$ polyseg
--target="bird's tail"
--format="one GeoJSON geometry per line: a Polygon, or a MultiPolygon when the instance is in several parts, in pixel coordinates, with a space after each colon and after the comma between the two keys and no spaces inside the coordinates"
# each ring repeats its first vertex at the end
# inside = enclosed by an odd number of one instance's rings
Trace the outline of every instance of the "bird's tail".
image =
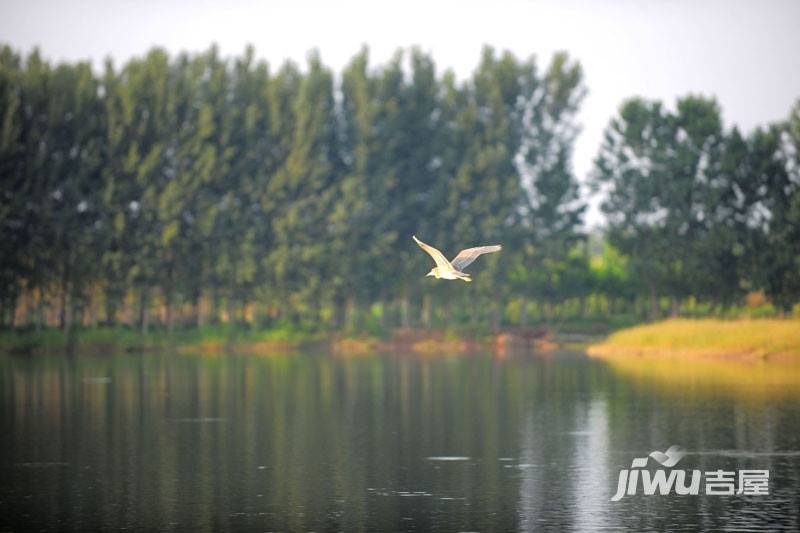
{"type": "Polygon", "coordinates": [[[458,278],[466,282],[470,282],[472,281],[470,275],[459,271],[457,271],[456,274],[458,278]]]}

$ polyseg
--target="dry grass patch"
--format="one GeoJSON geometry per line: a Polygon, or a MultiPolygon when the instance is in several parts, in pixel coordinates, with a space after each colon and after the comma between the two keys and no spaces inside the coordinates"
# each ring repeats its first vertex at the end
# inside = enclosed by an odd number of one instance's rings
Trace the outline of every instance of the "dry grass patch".
{"type": "Polygon", "coordinates": [[[747,360],[800,360],[800,319],[748,319],[730,320],[708,319],[671,319],[666,321],[634,327],[617,332],[602,342],[588,347],[589,355],[606,356],[646,355],[747,360]]]}

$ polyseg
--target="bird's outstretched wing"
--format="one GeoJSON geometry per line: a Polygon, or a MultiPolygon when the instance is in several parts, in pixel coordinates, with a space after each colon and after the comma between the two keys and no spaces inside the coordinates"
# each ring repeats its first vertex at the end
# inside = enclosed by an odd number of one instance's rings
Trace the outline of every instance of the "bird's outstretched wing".
{"type": "Polygon", "coordinates": [[[437,267],[443,268],[445,270],[451,270],[452,266],[442,253],[437,249],[420,241],[416,237],[412,235],[412,237],[417,244],[433,258],[436,263],[437,267]]]}
{"type": "Polygon", "coordinates": [[[452,261],[451,264],[456,270],[461,271],[477,259],[482,254],[497,252],[502,249],[502,245],[494,245],[488,246],[476,247],[462,250],[458,254],[452,261]]]}

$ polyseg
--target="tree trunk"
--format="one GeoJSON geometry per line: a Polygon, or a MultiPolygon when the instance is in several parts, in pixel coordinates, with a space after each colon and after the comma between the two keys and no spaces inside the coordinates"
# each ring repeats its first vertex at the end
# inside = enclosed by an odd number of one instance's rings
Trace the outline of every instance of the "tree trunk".
{"type": "Polygon", "coordinates": [[[68,319],[67,315],[68,311],[69,275],[69,270],[68,265],[64,264],[62,271],[60,302],[59,317],[59,328],[66,333],[68,327],[67,323],[68,319]]]}
{"type": "Polygon", "coordinates": [[[405,328],[409,327],[409,322],[410,314],[409,309],[410,305],[408,295],[404,293],[401,302],[401,325],[405,328]]]}
{"type": "MultiPolygon", "coordinates": [[[[239,306],[240,310],[239,312],[241,324],[245,326],[249,324],[247,317],[247,309],[248,303],[246,298],[243,294],[239,302],[239,306]]],[[[313,308],[316,309],[316,307],[313,308]]]]}
{"type": "Polygon", "coordinates": [[[173,331],[174,318],[173,313],[173,300],[172,292],[170,289],[165,296],[165,319],[167,326],[167,330],[170,335],[173,331]]]}
{"type": "Polygon", "coordinates": [[[89,313],[89,324],[91,328],[95,328],[97,324],[98,319],[97,314],[97,305],[98,307],[97,298],[98,289],[93,289],[90,293],[88,304],[87,312],[89,313]]]}
{"type": "Polygon", "coordinates": [[[62,330],[65,334],[69,334],[72,324],[73,320],[71,296],[67,291],[62,297],[62,308],[60,312],[60,325],[62,330]]]}
{"type": "Polygon", "coordinates": [[[74,290],[70,297],[71,303],[71,319],[72,325],[80,327],[84,325],[85,321],[86,303],[82,294],[78,291],[74,290]]]}
{"type": "Polygon", "coordinates": [[[202,313],[202,290],[197,290],[192,296],[192,312],[193,314],[192,321],[197,327],[201,327],[204,323],[204,319],[202,313]]]}
{"type": "Polygon", "coordinates": [[[219,291],[216,287],[212,289],[211,302],[211,306],[209,319],[209,323],[213,324],[217,324],[219,321],[219,291]]]}
{"type": "Polygon", "coordinates": [[[431,302],[429,294],[424,294],[421,309],[421,322],[424,328],[430,329],[431,325],[431,302]]]}
{"type": "Polygon", "coordinates": [[[492,330],[495,335],[499,332],[501,324],[501,306],[496,301],[492,305],[492,330]]]}
{"type": "Polygon", "coordinates": [[[148,311],[148,298],[147,291],[146,287],[141,287],[140,290],[139,315],[139,323],[140,329],[143,334],[146,334],[148,329],[149,314],[148,311]]]}
{"type": "Polygon", "coordinates": [[[116,295],[112,289],[106,287],[105,294],[105,322],[110,325],[112,325],[115,323],[116,319],[117,302],[116,295]]]}
{"type": "Polygon", "coordinates": [[[41,289],[37,289],[36,292],[35,315],[34,318],[35,326],[35,330],[38,334],[42,330],[43,324],[43,295],[41,289]]]}
{"type": "Polygon", "coordinates": [[[657,319],[659,314],[658,297],[656,287],[654,283],[648,283],[649,295],[649,319],[653,320],[657,319]]]}
{"type": "Polygon", "coordinates": [[[333,298],[333,311],[331,319],[331,330],[338,331],[344,328],[345,321],[345,310],[346,306],[344,298],[338,295],[333,298]]]}
{"type": "Polygon", "coordinates": [[[9,316],[8,323],[11,330],[15,329],[16,325],[16,313],[17,301],[18,299],[16,295],[14,295],[9,298],[10,302],[9,311],[9,316]]]}
{"type": "Polygon", "coordinates": [[[474,299],[470,308],[470,326],[474,329],[478,325],[479,317],[479,305],[474,299]]]}
{"type": "Polygon", "coordinates": [[[345,309],[345,329],[351,332],[355,330],[357,326],[357,319],[356,315],[357,313],[355,300],[352,296],[348,296],[346,300],[345,309]]]}
{"type": "Polygon", "coordinates": [[[387,331],[389,327],[389,310],[390,304],[388,298],[382,293],[380,298],[381,304],[381,308],[380,327],[383,332],[387,331]]]}
{"type": "Polygon", "coordinates": [[[235,300],[233,296],[233,292],[231,290],[226,300],[226,306],[225,306],[227,318],[227,323],[230,325],[234,325],[236,322],[235,316],[236,311],[235,300]]]}
{"type": "Polygon", "coordinates": [[[527,309],[528,303],[526,298],[521,298],[520,302],[519,325],[522,327],[526,327],[528,324],[528,314],[527,309]]]}
{"type": "Polygon", "coordinates": [[[76,312],[76,308],[73,297],[74,295],[67,293],[66,297],[63,297],[63,323],[62,330],[66,338],[68,351],[71,351],[74,343],[73,328],[73,323],[76,312]]]}
{"type": "Polygon", "coordinates": [[[680,300],[676,297],[670,297],[670,313],[672,317],[678,317],[680,314],[680,300]]]}

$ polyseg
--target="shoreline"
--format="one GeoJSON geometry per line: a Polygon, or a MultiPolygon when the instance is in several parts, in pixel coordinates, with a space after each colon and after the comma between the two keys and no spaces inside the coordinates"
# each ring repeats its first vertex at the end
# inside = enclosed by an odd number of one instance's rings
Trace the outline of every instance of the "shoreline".
{"type": "Polygon", "coordinates": [[[269,333],[247,335],[225,334],[204,338],[201,332],[185,332],[171,336],[125,331],[79,332],[71,345],[57,332],[25,332],[7,333],[0,344],[0,355],[32,356],[61,355],[69,352],[98,355],[110,353],[155,353],[166,352],[212,354],[234,353],[271,354],[287,354],[305,351],[321,351],[341,355],[364,355],[372,353],[391,352],[423,354],[463,354],[475,352],[513,353],[536,351],[550,351],[561,347],[560,343],[553,340],[550,330],[544,327],[531,328],[511,328],[502,330],[498,333],[479,336],[464,335],[441,329],[424,329],[398,328],[384,336],[364,334],[304,334],[292,335],[287,338],[269,338],[269,333]]]}
{"type": "Polygon", "coordinates": [[[685,360],[707,360],[745,362],[793,363],[800,362],[800,321],[796,318],[782,319],[670,319],[620,330],[599,343],[592,344],[585,349],[588,356],[611,359],[624,358],[671,358],[685,360]]]}
{"type": "Polygon", "coordinates": [[[599,336],[596,332],[583,334],[572,331],[560,331],[557,326],[515,327],[505,328],[494,334],[478,334],[450,329],[396,328],[382,335],[308,332],[285,330],[241,330],[221,328],[176,331],[171,334],[157,330],[146,334],[130,329],[103,328],[76,332],[71,348],[65,337],[57,330],[5,332],[0,337],[0,354],[24,356],[57,355],[73,352],[86,354],[171,352],[204,354],[247,353],[264,355],[296,353],[306,351],[325,352],[337,355],[352,356],[392,352],[426,355],[445,354],[454,355],[481,352],[500,355],[548,352],[559,349],[583,349],[588,356],[607,359],[634,358],[671,358],[686,361],[717,361],[785,363],[800,363],[800,319],[705,319],[670,319],[621,329],[607,336],[599,336]]]}
{"type": "Polygon", "coordinates": [[[757,349],[743,349],[738,351],[720,350],[681,349],[638,346],[626,346],[622,347],[598,345],[591,345],[584,350],[590,357],[605,358],[668,358],[694,360],[707,360],[745,362],[775,362],[780,363],[800,361],[800,354],[791,352],[767,352],[757,349]]]}

